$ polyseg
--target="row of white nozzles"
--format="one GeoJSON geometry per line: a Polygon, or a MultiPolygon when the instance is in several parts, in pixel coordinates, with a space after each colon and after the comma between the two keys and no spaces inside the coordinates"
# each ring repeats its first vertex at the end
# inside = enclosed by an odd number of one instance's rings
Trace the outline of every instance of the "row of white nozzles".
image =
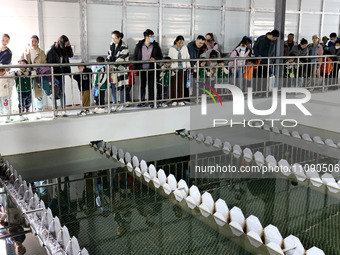
{"type": "Polygon", "coordinates": [[[6,186],[8,191],[16,201],[20,208],[23,212],[25,217],[26,223],[30,225],[33,234],[37,235],[41,246],[45,247],[47,254],[51,254],[83,255],[88,255],[87,249],[80,250],[79,244],[77,238],[75,237],[70,238],[68,230],[66,226],[61,227],[59,219],[57,216],[53,217],[50,207],[46,209],[45,203],[39,197],[37,193],[33,193],[31,185],[27,185],[26,181],[22,179],[21,175],[18,175],[16,170],[14,170],[12,165],[10,165],[8,161],[4,161],[7,169],[6,173],[9,177],[10,181],[6,186]],[[35,212],[29,213],[34,210],[38,210],[35,212]]]}
{"type": "Polygon", "coordinates": [[[268,125],[266,123],[263,127],[264,130],[271,131],[278,134],[282,134],[287,136],[291,136],[295,138],[302,139],[309,142],[314,142],[318,144],[325,145],[326,145],[333,148],[340,148],[340,143],[339,141],[336,145],[335,142],[333,140],[328,138],[323,141],[319,136],[314,136],[312,139],[311,136],[307,133],[303,133],[301,136],[298,131],[293,131],[290,133],[288,129],[284,128],[281,130],[277,127],[271,127],[268,125]]]}
{"type": "Polygon", "coordinates": [[[111,151],[110,155],[125,164],[130,172],[134,171],[137,176],[148,182],[152,181],[156,189],[162,187],[166,195],[174,194],[176,200],[180,202],[184,199],[188,207],[192,209],[198,208],[204,217],[208,217],[212,215],[216,223],[222,227],[228,224],[233,234],[239,236],[246,234],[249,241],[253,246],[257,248],[265,244],[270,254],[277,254],[300,255],[306,254],[311,255],[324,255],[323,251],[315,247],[306,251],[297,237],[291,235],[283,239],[277,227],[270,225],[264,228],[257,217],[252,215],[246,219],[241,209],[235,206],[230,210],[224,200],[218,199],[216,203],[209,192],[201,194],[197,186],[192,185],[189,189],[187,183],[183,180],[177,181],[174,175],[170,174],[167,177],[163,169],[157,170],[151,163],[148,167],[144,160],[139,161],[136,156],[130,156],[126,157],[127,153],[124,154],[123,150],[117,148],[113,146],[109,150],[111,151]],[[121,153],[116,152],[121,151],[121,153]]]}
{"type": "Polygon", "coordinates": [[[197,142],[208,140],[212,140],[211,145],[217,148],[222,148],[225,153],[231,153],[238,159],[242,154],[245,161],[250,162],[253,158],[257,165],[260,166],[267,164],[268,166],[273,168],[277,167],[283,175],[288,176],[294,175],[298,181],[304,181],[308,179],[314,186],[319,187],[322,185],[326,186],[330,192],[334,193],[338,193],[340,190],[340,180],[336,181],[332,174],[326,173],[320,176],[317,171],[306,167],[306,169],[300,164],[297,163],[290,165],[287,160],[281,159],[278,163],[274,156],[269,155],[265,158],[263,154],[259,151],[252,153],[251,149],[246,148],[242,151],[241,147],[236,144],[233,146],[227,141],[223,143],[220,139],[216,138],[215,140],[208,136],[205,138],[201,133],[197,135],[194,131],[191,131],[189,135],[186,131],[181,133],[184,137],[184,133],[190,139],[197,139],[197,137],[201,137],[197,142]]]}

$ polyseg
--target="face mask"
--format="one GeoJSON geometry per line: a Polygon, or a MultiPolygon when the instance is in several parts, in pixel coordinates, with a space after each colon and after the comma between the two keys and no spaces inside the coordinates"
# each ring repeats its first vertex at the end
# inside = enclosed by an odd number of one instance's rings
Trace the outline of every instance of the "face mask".
{"type": "Polygon", "coordinates": [[[241,50],[244,51],[246,50],[246,47],[240,47],[241,50]]]}
{"type": "Polygon", "coordinates": [[[340,49],[340,46],[335,46],[335,49],[340,49]]]}
{"type": "Polygon", "coordinates": [[[330,42],[334,43],[334,40],[330,40],[330,42]]]}
{"type": "Polygon", "coordinates": [[[150,41],[152,44],[155,40],[154,37],[150,37],[150,41]]]}

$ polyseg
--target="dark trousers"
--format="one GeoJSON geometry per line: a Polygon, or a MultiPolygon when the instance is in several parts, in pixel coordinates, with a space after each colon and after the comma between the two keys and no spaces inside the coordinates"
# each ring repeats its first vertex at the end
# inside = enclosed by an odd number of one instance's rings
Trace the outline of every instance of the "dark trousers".
{"type": "Polygon", "coordinates": [[[94,97],[95,103],[96,106],[100,105],[101,106],[105,105],[105,94],[106,90],[100,90],[99,93],[99,95],[94,97]]]}
{"type": "Polygon", "coordinates": [[[55,106],[57,110],[57,99],[60,99],[61,108],[64,109],[65,107],[66,100],[66,96],[63,90],[63,76],[59,75],[57,75],[54,77],[58,80],[59,84],[59,91],[55,91],[55,106]]]}
{"type": "Polygon", "coordinates": [[[27,91],[29,92],[18,92],[18,97],[19,105],[18,103],[19,112],[29,112],[29,109],[31,105],[31,91],[27,91]]]}
{"type": "Polygon", "coordinates": [[[126,85],[125,88],[125,95],[126,99],[125,97],[126,101],[124,102],[132,102],[130,93],[132,86],[130,85],[126,85]]]}
{"type": "Polygon", "coordinates": [[[154,71],[142,71],[140,75],[141,75],[141,101],[145,101],[146,87],[148,84],[148,100],[154,100],[154,71]]]}

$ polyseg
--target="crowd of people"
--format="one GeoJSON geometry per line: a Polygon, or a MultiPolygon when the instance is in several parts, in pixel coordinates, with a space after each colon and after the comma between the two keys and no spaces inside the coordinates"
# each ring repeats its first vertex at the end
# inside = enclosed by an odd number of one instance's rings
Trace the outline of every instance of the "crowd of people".
{"type": "Polygon", "coordinates": [[[308,39],[302,38],[298,44],[294,39],[294,34],[290,33],[287,40],[284,43],[284,56],[290,56],[285,67],[285,77],[289,78],[288,84],[292,86],[295,84],[295,78],[298,78],[298,86],[302,87],[303,78],[309,77],[309,85],[318,85],[321,77],[324,77],[328,83],[330,81],[329,77],[334,79],[338,77],[340,66],[338,63],[340,60],[340,38],[338,38],[336,33],[331,33],[329,37],[326,36],[322,37],[322,43],[317,35],[312,35],[312,42],[308,43],[308,39]],[[315,58],[303,58],[306,56],[315,56],[315,58]],[[297,62],[302,63],[301,65],[297,66],[297,62]],[[312,79],[315,84],[310,84],[312,79]],[[319,57],[324,55],[329,57],[319,57]],[[294,57],[300,57],[298,60],[294,57]]]}
{"type": "MultiPolygon", "coordinates": [[[[138,78],[140,89],[138,106],[145,106],[147,101],[150,107],[154,107],[154,100],[156,96],[160,106],[177,105],[185,105],[194,91],[196,82],[222,83],[227,82],[234,84],[244,91],[247,87],[252,86],[254,90],[261,91],[266,90],[266,77],[273,75],[273,58],[268,64],[268,57],[276,56],[276,41],[279,36],[279,31],[275,29],[260,37],[254,42],[245,35],[229,56],[235,60],[224,61],[220,59],[223,55],[213,33],[208,33],[204,36],[200,35],[194,40],[185,45],[183,35],[178,35],[175,39],[173,44],[168,51],[168,55],[164,56],[161,47],[155,40],[155,34],[150,28],[143,32],[143,39],[137,42],[132,58],[127,45],[123,40],[124,34],[116,30],[111,33],[112,39],[107,57],[98,56],[96,60],[97,65],[90,68],[83,63],[79,64],[78,71],[73,74],[69,65],[53,66],[53,70],[48,67],[38,68],[26,68],[31,64],[65,64],[70,63],[69,59],[73,57],[73,51],[68,36],[62,35],[46,52],[39,48],[39,39],[37,35],[32,35],[29,47],[24,50],[18,63],[25,66],[16,71],[11,72],[5,68],[0,68],[0,110],[2,115],[7,115],[6,121],[10,121],[11,107],[11,88],[16,85],[19,113],[31,111],[33,98],[36,111],[43,111],[42,99],[44,95],[48,96],[54,93],[55,110],[59,99],[61,109],[65,109],[65,76],[69,75],[77,82],[81,97],[83,110],[79,113],[85,115],[89,113],[92,95],[96,106],[93,113],[103,113],[105,102],[111,100],[113,105],[111,111],[120,111],[136,98],[131,98],[130,91],[138,78]],[[130,60],[145,61],[130,65],[125,62],[130,60]],[[156,60],[165,60],[162,64],[152,62],[156,60]],[[109,88],[113,98],[107,98],[109,88]],[[200,59],[200,61],[182,61],[190,59],[200,59]],[[252,85],[256,77],[256,86],[252,85]],[[50,77],[53,71],[54,80],[50,77]]],[[[338,62],[340,58],[340,40],[335,33],[331,33],[329,37],[324,36],[321,43],[318,35],[313,35],[311,44],[303,37],[298,44],[294,39],[294,34],[290,33],[284,44],[284,54],[287,58],[284,72],[284,76],[289,79],[289,85],[294,86],[296,77],[299,81],[297,86],[302,86],[302,77],[337,77],[340,66],[338,62]],[[334,57],[328,58],[318,57],[324,55],[331,55],[334,57]],[[315,56],[315,58],[303,58],[306,56],[315,56]]],[[[0,65],[9,65],[12,61],[12,51],[7,47],[11,37],[7,34],[3,34],[0,51],[0,65]]],[[[27,119],[24,115],[20,115],[22,120],[27,119]]]]}

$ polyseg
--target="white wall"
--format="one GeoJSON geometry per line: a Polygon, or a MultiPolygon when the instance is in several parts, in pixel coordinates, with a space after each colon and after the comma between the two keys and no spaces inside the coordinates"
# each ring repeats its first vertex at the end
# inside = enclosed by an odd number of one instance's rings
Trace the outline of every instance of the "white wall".
{"type": "MultiPolygon", "coordinates": [[[[237,117],[232,115],[232,101],[227,101],[223,100],[223,108],[220,105],[208,104],[208,116],[201,116],[201,105],[197,105],[172,108],[166,108],[129,112],[128,111],[110,114],[93,115],[84,117],[72,117],[57,119],[49,121],[25,122],[2,125],[0,129],[0,154],[5,155],[18,154],[23,153],[84,145],[93,140],[98,140],[113,141],[120,140],[171,133],[178,129],[197,129],[210,128],[213,126],[212,119],[217,118],[232,119],[235,121],[254,119],[296,119],[299,124],[340,133],[340,122],[338,115],[340,104],[339,100],[340,96],[340,91],[334,91],[316,94],[312,94],[312,99],[305,106],[312,114],[312,116],[304,116],[296,107],[290,106],[286,109],[288,113],[286,117],[280,115],[280,106],[275,113],[269,116],[255,116],[249,113],[246,106],[245,116],[239,116],[237,117]]],[[[255,99],[254,104],[255,109],[269,109],[272,103],[271,98],[267,99],[255,99]]]]}
{"type": "Polygon", "coordinates": [[[87,116],[82,118],[76,117],[72,117],[45,121],[14,123],[1,126],[0,131],[1,142],[0,143],[0,153],[4,155],[19,154],[23,153],[84,145],[88,144],[91,140],[104,140],[109,141],[156,135],[173,132],[177,129],[186,128],[190,128],[189,107],[184,107],[180,108],[150,110],[133,112],[121,112],[108,115],[106,114],[87,116]]]}
{"type": "Polygon", "coordinates": [[[0,34],[5,33],[9,34],[11,38],[10,42],[8,46],[11,50],[14,56],[11,63],[16,64],[21,55],[24,51],[28,44],[30,39],[30,36],[34,34],[39,34],[38,23],[38,10],[36,1],[32,1],[12,0],[13,1],[0,0],[0,23],[1,25],[0,30],[0,34]]]}

